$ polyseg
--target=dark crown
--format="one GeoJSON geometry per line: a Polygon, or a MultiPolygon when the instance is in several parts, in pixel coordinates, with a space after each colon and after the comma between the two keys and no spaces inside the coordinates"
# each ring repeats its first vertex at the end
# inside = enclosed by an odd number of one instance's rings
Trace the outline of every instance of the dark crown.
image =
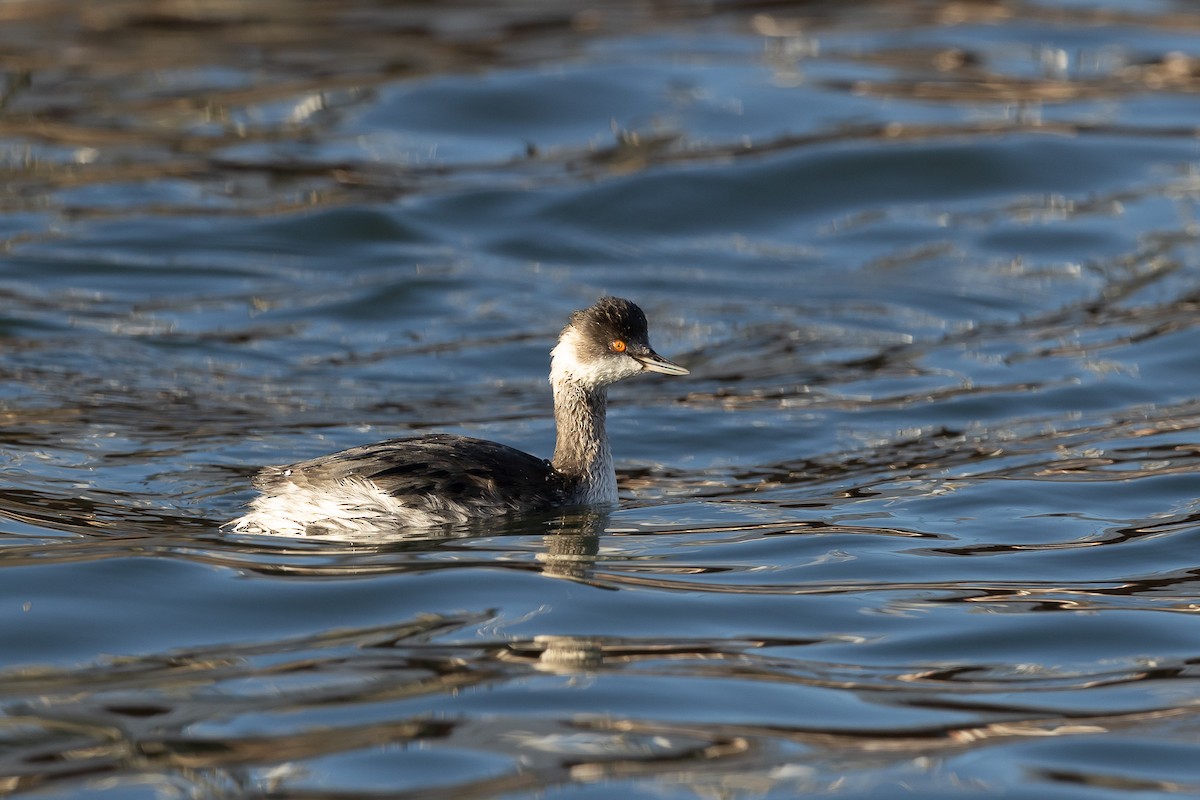
{"type": "Polygon", "coordinates": [[[621,298],[607,296],[602,298],[589,308],[574,312],[570,320],[570,325],[581,329],[586,335],[605,341],[616,339],[644,342],[648,337],[648,327],[646,318],[643,312],[636,304],[621,298]]]}

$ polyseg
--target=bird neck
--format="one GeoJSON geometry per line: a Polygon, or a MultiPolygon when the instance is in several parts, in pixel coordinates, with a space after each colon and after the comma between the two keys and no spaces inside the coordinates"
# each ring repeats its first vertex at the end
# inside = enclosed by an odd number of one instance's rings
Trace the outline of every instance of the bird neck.
{"type": "Polygon", "coordinates": [[[590,504],[615,503],[617,499],[616,478],[605,426],[607,399],[607,389],[603,386],[593,387],[574,380],[562,379],[553,383],[557,438],[552,464],[554,468],[578,484],[578,502],[590,504]]]}

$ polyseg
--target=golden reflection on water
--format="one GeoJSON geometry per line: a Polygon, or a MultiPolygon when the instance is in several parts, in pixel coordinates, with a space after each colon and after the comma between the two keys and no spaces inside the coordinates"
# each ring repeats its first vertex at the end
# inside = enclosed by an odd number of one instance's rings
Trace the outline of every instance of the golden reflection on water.
{"type": "Polygon", "coordinates": [[[336,753],[380,747],[486,747],[513,760],[497,777],[457,785],[455,796],[473,796],[569,781],[583,783],[637,775],[688,785],[771,786],[777,782],[825,785],[830,767],[868,759],[876,766],[920,757],[931,770],[961,750],[1053,737],[1085,737],[1130,730],[1168,720],[1196,727],[1197,706],[1191,703],[1118,713],[1060,712],[1037,708],[1036,695],[1027,695],[1022,708],[971,696],[1021,684],[1050,691],[1169,677],[1152,669],[1067,677],[1011,675],[980,680],[964,669],[871,674],[855,667],[780,657],[775,650],[803,648],[807,641],[622,641],[596,637],[540,636],[532,640],[443,645],[430,639],[482,620],[431,616],[394,625],[98,663],[84,669],[25,671],[5,675],[6,696],[39,699],[5,719],[6,750],[1,760],[7,791],[23,791],[61,778],[128,770],[155,777],[181,772],[200,784],[258,786],[243,769],[252,765],[275,764],[274,775],[283,780],[307,760],[336,753]],[[720,677],[740,681],[788,682],[875,695],[890,691],[893,701],[960,710],[990,721],[897,728],[848,726],[832,719],[827,727],[722,723],[686,724],[609,714],[580,714],[555,722],[537,718],[404,716],[403,702],[431,695],[453,695],[478,685],[500,687],[539,673],[591,681],[604,674],[720,677]],[[361,723],[250,735],[193,733],[188,728],[212,715],[209,707],[218,697],[244,714],[279,715],[348,704],[396,705],[393,719],[361,723]],[[798,770],[787,770],[789,751],[798,770]],[[138,700],[124,699],[136,686],[138,700]]]}
{"type": "MultiPolygon", "coordinates": [[[[56,209],[77,216],[128,214],[132,210],[56,199],[64,191],[80,187],[184,181],[204,189],[204,204],[158,200],[135,209],[148,214],[285,214],[309,207],[394,198],[483,171],[534,172],[551,181],[555,171],[625,173],[676,162],[713,162],[858,139],[921,140],[1035,132],[1064,135],[1176,136],[1180,130],[1038,120],[1029,109],[1083,98],[1120,97],[1149,90],[1196,91],[1200,86],[1196,59],[1179,52],[1154,54],[1134,64],[1114,57],[1082,74],[1014,78],[990,67],[982,55],[955,49],[877,51],[843,57],[890,68],[909,77],[893,81],[861,80],[832,90],[949,103],[1011,104],[1023,110],[1015,118],[969,124],[887,123],[760,141],[694,143],[678,132],[618,130],[612,140],[481,164],[389,163],[387,158],[322,161],[228,153],[234,147],[288,143],[300,138],[334,138],[340,120],[371,103],[380,89],[397,81],[521,64],[576,53],[590,38],[699,20],[711,12],[707,6],[663,2],[598,8],[583,2],[558,2],[551,11],[516,3],[456,3],[431,7],[383,4],[369,0],[327,5],[278,0],[247,3],[128,0],[100,4],[49,0],[3,6],[6,83],[0,91],[0,138],[27,144],[23,150],[10,145],[3,170],[7,181],[22,187],[0,198],[0,208],[8,211],[56,209]]],[[[1175,30],[1200,28],[1191,14],[1144,15],[999,2],[973,4],[971,14],[941,13],[962,3],[865,4],[896,27],[959,26],[997,19],[1041,17],[1057,25],[1132,24],[1175,30]]],[[[832,23],[819,8],[801,7],[744,16],[744,28],[765,38],[778,69],[803,74],[803,62],[820,52],[814,43],[832,23]]]]}

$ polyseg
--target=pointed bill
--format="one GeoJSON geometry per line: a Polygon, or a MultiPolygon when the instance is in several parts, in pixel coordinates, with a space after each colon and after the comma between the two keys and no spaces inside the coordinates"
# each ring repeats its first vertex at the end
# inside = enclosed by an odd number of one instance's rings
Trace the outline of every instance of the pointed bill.
{"type": "Polygon", "coordinates": [[[655,372],[668,375],[685,375],[689,374],[689,370],[677,364],[666,359],[651,350],[649,353],[632,355],[632,357],[640,363],[644,370],[655,372]]]}

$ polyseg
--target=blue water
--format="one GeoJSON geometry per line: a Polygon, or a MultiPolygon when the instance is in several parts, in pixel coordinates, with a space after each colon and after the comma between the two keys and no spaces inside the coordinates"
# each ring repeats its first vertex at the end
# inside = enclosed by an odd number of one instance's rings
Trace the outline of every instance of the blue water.
{"type": "Polygon", "coordinates": [[[304,7],[261,1],[234,8],[218,4],[13,7],[0,32],[6,60],[0,150],[7,181],[0,197],[0,795],[47,798],[662,798],[921,797],[1156,798],[1200,794],[1199,351],[1200,265],[1195,94],[1200,85],[1199,16],[1186,2],[841,3],[712,10],[699,6],[399,6],[371,1],[304,7]],[[646,377],[614,387],[609,422],[623,503],[612,513],[519,518],[361,542],[232,534],[220,526],[242,512],[255,469],[409,432],[446,431],[494,439],[545,456],[553,450],[547,354],[569,313],[611,292],[645,308],[655,349],[692,370],[687,378],[646,377]]]}

